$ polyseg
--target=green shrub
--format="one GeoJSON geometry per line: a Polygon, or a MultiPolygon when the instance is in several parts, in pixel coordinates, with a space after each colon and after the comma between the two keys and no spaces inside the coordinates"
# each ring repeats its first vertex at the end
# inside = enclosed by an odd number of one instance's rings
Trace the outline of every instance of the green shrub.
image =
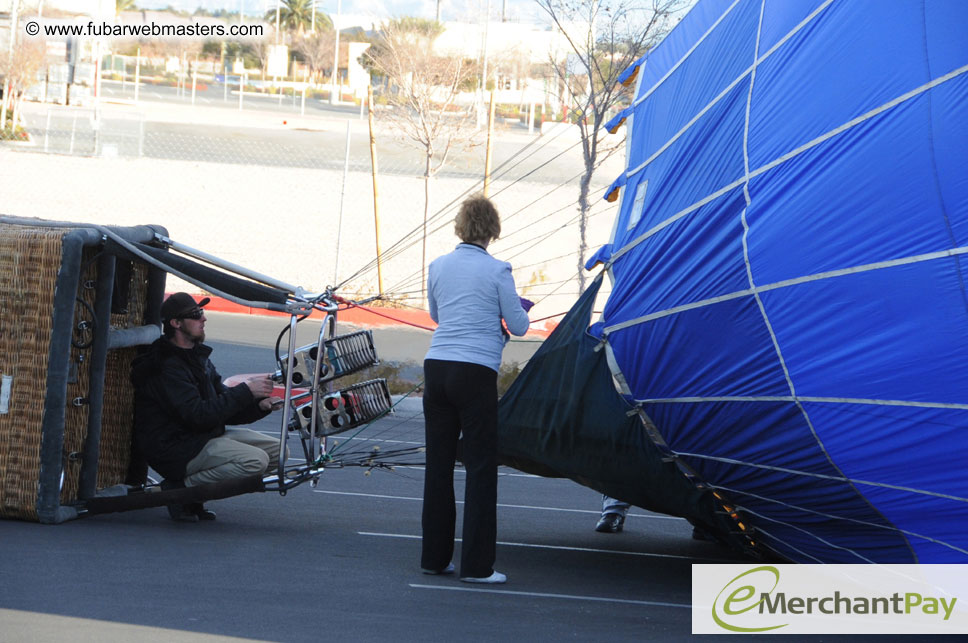
{"type": "Polygon", "coordinates": [[[516,361],[509,364],[502,364],[499,371],[497,384],[499,396],[503,396],[509,389],[521,372],[521,367],[516,361]]]}
{"type": "MultiPolygon", "coordinates": [[[[400,362],[389,361],[378,364],[353,374],[339,378],[334,383],[334,389],[338,390],[361,382],[379,378],[386,378],[390,395],[422,395],[423,372],[421,366],[413,361],[408,360],[400,362]]],[[[513,362],[509,364],[502,364],[498,373],[497,384],[499,396],[504,395],[522,371],[518,362],[513,362]]]]}
{"type": "Polygon", "coordinates": [[[26,130],[19,126],[15,128],[13,126],[13,110],[8,108],[6,115],[6,126],[0,132],[0,140],[9,141],[24,141],[29,140],[29,136],[26,130]]]}
{"type": "Polygon", "coordinates": [[[380,363],[353,374],[341,377],[332,384],[336,390],[364,381],[380,378],[386,378],[391,395],[402,395],[412,393],[417,386],[422,384],[422,368],[413,361],[395,362],[389,361],[380,363]]]}

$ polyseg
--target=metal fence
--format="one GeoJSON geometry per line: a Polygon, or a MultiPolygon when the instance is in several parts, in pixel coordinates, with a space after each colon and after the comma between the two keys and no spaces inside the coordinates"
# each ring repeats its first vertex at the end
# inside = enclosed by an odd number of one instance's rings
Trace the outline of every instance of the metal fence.
{"type": "MultiPolygon", "coordinates": [[[[208,104],[172,93],[169,101],[104,103],[98,108],[24,103],[25,123],[32,139],[28,146],[0,146],[5,214],[123,225],[158,223],[166,226],[174,239],[310,289],[341,282],[346,294],[365,296],[381,288],[403,305],[421,305],[424,262],[454,247],[452,219],[462,198],[482,188],[485,131],[476,147],[455,151],[430,186],[429,218],[424,235],[424,155],[398,132],[384,128],[375,113],[378,172],[374,181],[367,123],[352,106],[327,114],[315,103],[310,117],[291,102],[271,108],[251,100],[246,110],[218,98],[219,87],[208,104]],[[378,230],[381,262],[376,265],[378,230]]],[[[550,315],[566,310],[578,295],[577,187],[583,166],[576,128],[564,126],[541,135],[528,136],[525,124],[502,124],[495,135],[491,195],[502,214],[503,237],[491,247],[492,254],[513,264],[518,288],[541,303],[532,317],[550,315]]],[[[599,199],[622,165],[616,161],[595,173],[588,241],[591,250],[607,240],[616,206],[599,199]]]]}
{"type": "Polygon", "coordinates": [[[39,114],[40,120],[33,119],[28,128],[36,147],[44,153],[90,156],[115,156],[140,157],[144,155],[145,132],[145,121],[141,115],[114,115],[98,119],[94,109],[85,108],[48,106],[45,112],[39,114]]]}

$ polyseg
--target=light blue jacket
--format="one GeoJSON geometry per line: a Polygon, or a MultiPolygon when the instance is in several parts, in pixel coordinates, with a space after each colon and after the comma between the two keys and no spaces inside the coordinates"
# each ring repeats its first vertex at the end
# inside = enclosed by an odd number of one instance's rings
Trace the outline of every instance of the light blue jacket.
{"type": "Polygon", "coordinates": [[[437,258],[429,265],[428,284],[428,297],[431,318],[438,323],[426,359],[468,362],[499,370],[503,348],[509,338],[502,331],[501,320],[504,319],[510,333],[520,337],[527,332],[530,322],[517,294],[509,263],[494,258],[485,249],[472,244],[460,243],[452,253],[437,258]]]}

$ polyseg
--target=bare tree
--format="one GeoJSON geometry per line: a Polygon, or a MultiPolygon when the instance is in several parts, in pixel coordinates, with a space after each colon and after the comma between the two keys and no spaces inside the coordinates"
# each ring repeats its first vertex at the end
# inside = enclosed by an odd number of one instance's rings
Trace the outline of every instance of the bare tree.
{"type": "MultiPolygon", "coordinates": [[[[276,37],[268,35],[265,39],[254,42],[251,46],[252,56],[259,61],[259,66],[261,70],[261,80],[265,81],[267,76],[268,66],[271,51],[277,41],[276,37]]],[[[274,28],[270,26],[267,32],[275,33],[274,28]]]]}
{"type": "Polygon", "coordinates": [[[517,45],[501,51],[495,52],[489,59],[489,65],[493,71],[494,77],[501,77],[505,79],[512,79],[520,81],[527,78],[531,75],[531,69],[532,65],[529,54],[523,45],[517,45]]]}
{"type": "Polygon", "coordinates": [[[458,56],[446,56],[434,51],[434,42],[444,29],[437,21],[414,18],[396,18],[386,23],[376,41],[363,56],[363,62],[371,71],[388,79],[387,101],[391,108],[380,115],[408,140],[424,153],[425,200],[423,218],[423,241],[421,274],[422,294],[425,290],[427,220],[431,204],[431,180],[445,164],[452,150],[472,143],[477,133],[473,105],[461,106],[456,103],[461,92],[472,90],[476,75],[474,65],[458,56]]]}
{"type": "Polygon", "coordinates": [[[24,40],[17,42],[12,51],[0,54],[0,76],[4,77],[6,86],[9,91],[9,95],[5,92],[4,99],[0,106],[0,110],[4,110],[0,117],[0,139],[3,135],[3,128],[7,125],[6,108],[12,106],[12,119],[10,123],[10,130],[11,136],[16,132],[20,103],[23,92],[31,85],[37,82],[37,72],[44,67],[45,59],[45,47],[41,40],[24,40]]]}
{"type": "Polygon", "coordinates": [[[323,70],[332,67],[334,46],[335,46],[335,30],[319,28],[314,32],[307,32],[295,38],[293,48],[303,59],[308,66],[312,77],[316,80],[321,74],[323,70]]]}
{"type": "Polygon", "coordinates": [[[579,286],[582,293],[585,288],[584,262],[587,251],[587,219],[590,206],[588,199],[591,180],[597,167],[614,151],[621,148],[622,140],[608,147],[598,140],[601,130],[614,111],[628,102],[632,90],[617,82],[622,72],[659,42],[673,26],[675,15],[688,4],[687,0],[536,0],[537,4],[546,12],[567,43],[568,55],[566,63],[552,59],[552,67],[564,87],[565,99],[576,116],[581,138],[584,167],[579,194],[579,286]]]}

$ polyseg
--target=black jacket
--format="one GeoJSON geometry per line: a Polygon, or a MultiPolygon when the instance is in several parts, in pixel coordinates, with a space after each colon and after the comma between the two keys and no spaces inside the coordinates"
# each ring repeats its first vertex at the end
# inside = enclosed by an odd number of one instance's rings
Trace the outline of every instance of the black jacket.
{"type": "Polygon", "coordinates": [[[261,410],[245,383],[227,389],[209,358],[212,349],[202,344],[190,349],[181,349],[162,336],[133,362],[131,379],[135,390],[135,413],[134,444],[152,468],[167,479],[184,479],[186,466],[201,450],[206,442],[225,433],[225,425],[250,423],[268,415],[269,411],[261,410]]]}

